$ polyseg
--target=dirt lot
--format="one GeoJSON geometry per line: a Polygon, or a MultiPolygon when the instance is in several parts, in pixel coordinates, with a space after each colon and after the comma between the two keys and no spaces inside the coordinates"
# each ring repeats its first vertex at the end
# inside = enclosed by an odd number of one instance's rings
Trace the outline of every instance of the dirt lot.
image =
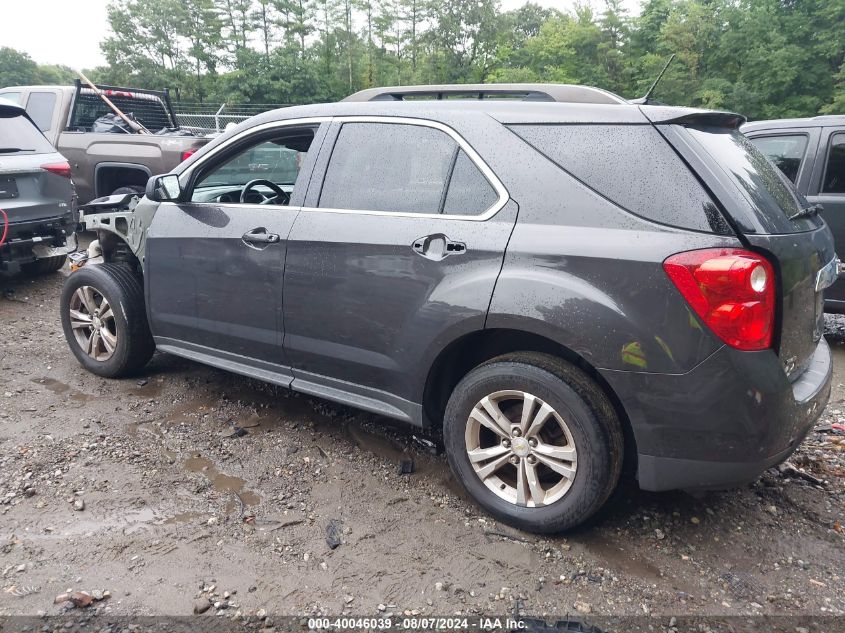
{"type": "Polygon", "coordinates": [[[0,614],[59,614],[72,606],[53,600],[68,589],[109,594],[87,609],[109,614],[190,614],[197,603],[217,602],[207,613],[253,614],[262,609],[271,614],[506,614],[520,610],[532,614],[843,614],[845,610],[845,435],[830,432],[829,423],[845,420],[845,320],[831,321],[829,336],[836,363],[833,398],[818,427],[791,461],[799,470],[769,471],[756,483],[734,491],[694,496],[685,493],[647,494],[625,486],[593,526],[559,538],[538,538],[497,525],[463,497],[442,455],[434,454],[408,430],[385,420],[159,353],[142,374],[127,380],[104,380],[82,371],[65,346],[56,309],[62,274],[34,280],[0,281],[0,614]],[[326,528],[335,519],[342,544],[332,550],[326,543],[326,528]],[[400,459],[414,459],[413,474],[398,474],[400,459]]]}

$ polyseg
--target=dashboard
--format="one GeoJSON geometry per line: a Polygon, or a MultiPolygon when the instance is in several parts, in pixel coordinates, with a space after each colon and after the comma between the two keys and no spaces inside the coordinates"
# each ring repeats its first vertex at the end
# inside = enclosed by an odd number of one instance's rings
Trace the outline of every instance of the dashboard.
{"type": "MultiPolygon", "coordinates": [[[[215,202],[223,204],[240,204],[240,198],[243,187],[235,187],[229,186],[216,186],[196,188],[191,198],[192,202],[215,202]]],[[[266,200],[275,196],[274,192],[265,186],[257,185],[249,192],[245,204],[261,204],[266,200]]],[[[283,190],[289,194],[293,191],[293,185],[280,185],[283,190]]]]}

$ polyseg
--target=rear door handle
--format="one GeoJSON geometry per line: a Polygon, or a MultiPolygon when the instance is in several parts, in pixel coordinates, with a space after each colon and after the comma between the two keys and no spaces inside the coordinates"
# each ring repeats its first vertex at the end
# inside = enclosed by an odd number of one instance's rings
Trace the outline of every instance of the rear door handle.
{"type": "Polygon", "coordinates": [[[453,241],[443,234],[434,234],[419,238],[412,243],[411,247],[414,252],[428,259],[439,261],[451,255],[457,255],[465,253],[467,250],[465,243],[461,242],[453,241]]]}
{"type": "Polygon", "coordinates": [[[266,227],[258,227],[245,233],[242,237],[242,241],[248,246],[252,248],[264,248],[268,245],[277,243],[281,241],[280,235],[273,233],[268,233],[266,227]]]}

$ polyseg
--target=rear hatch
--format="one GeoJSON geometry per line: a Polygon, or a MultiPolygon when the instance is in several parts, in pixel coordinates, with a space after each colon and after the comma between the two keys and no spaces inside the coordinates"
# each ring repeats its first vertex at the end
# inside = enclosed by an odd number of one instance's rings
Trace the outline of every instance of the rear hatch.
{"type": "Polygon", "coordinates": [[[786,373],[794,381],[805,369],[823,333],[823,289],[835,280],[836,264],[832,234],[818,214],[787,178],[737,129],[744,119],[736,115],[706,112],[692,112],[665,120],[673,109],[644,106],[643,110],[707,185],[739,235],[755,250],[767,257],[774,266],[779,278],[779,302],[777,350],[786,373]]]}
{"type": "Polygon", "coordinates": [[[0,207],[6,211],[10,224],[58,217],[71,210],[73,190],[70,180],[70,171],[66,161],[52,146],[20,108],[0,105],[0,207]]]}

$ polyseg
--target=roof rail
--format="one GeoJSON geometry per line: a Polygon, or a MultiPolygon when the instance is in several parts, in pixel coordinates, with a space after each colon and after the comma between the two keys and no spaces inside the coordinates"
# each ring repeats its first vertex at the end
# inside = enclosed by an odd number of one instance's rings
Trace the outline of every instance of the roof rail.
{"type": "Polygon", "coordinates": [[[495,99],[510,99],[530,101],[603,104],[627,104],[626,100],[608,91],[588,86],[565,84],[494,83],[492,84],[457,84],[386,87],[366,89],[351,95],[342,100],[347,102],[384,101],[464,99],[490,100],[495,99]]]}

